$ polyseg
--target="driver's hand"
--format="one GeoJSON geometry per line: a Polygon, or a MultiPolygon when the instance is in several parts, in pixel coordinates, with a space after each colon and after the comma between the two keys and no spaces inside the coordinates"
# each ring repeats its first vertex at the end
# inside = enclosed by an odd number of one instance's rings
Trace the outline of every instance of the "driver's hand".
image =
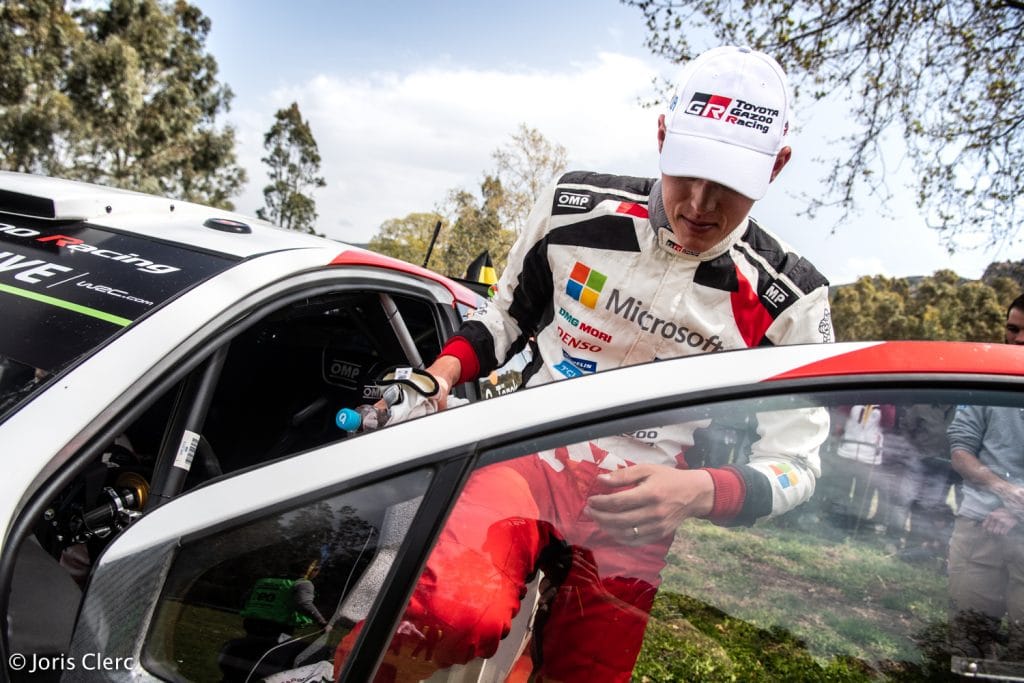
{"type": "Polygon", "coordinates": [[[598,479],[609,487],[610,493],[593,495],[588,499],[586,513],[607,532],[624,544],[636,546],[654,542],[671,535],[685,519],[705,516],[711,512],[714,500],[714,485],[710,474],[702,470],[681,470],[666,465],[640,464],[600,475],[598,479]]]}
{"type": "Polygon", "coordinates": [[[1018,524],[1018,518],[1007,508],[1001,507],[988,514],[982,524],[983,529],[989,533],[1000,536],[1004,536],[1018,524]]]}

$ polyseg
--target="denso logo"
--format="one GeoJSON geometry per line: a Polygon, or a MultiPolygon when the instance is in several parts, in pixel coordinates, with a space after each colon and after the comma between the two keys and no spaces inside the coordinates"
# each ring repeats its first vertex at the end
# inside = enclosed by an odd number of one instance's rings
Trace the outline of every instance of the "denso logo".
{"type": "Polygon", "coordinates": [[[585,340],[580,339],[567,332],[559,326],[557,330],[559,337],[563,344],[571,348],[598,353],[601,352],[603,347],[595,343],[585,340]]]}
{"type": "Polygon", "coordinates": [[[581,321],[564,308],[560,307],[559,313],[561,317],[574,327],[607,343],[612,342],[612,335],[598,329],[585,322],[581,321]]]}
{"type": "Polygon", "coordinates": [[[698,331],[692,330],[681,324],[656,317],[643,307],[643,302],[635,299],[631,296],[623,300],[619,289],[613,289],[607,299],[605,309],[612,311],[624,319],[634,323],[642,330],[653,335],[659,335],[665,339],[673,339],[677,342],[684,343],[693,348],[705,351],[722,351],[725,347],[717,334],[707,338],[698,331]]]}

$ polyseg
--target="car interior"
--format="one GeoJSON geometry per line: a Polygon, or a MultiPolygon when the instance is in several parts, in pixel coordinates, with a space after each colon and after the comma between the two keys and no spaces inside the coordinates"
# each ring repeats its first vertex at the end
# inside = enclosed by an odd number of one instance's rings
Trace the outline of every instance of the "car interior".
{"type": "Polygon", "coordinates": [[[374,402],[381,396],[376,381],[391,367],[410,364],[410,351],[429,360],[438,354],[445,331],[435,304],[415,297],[367,290],[349,290],[301,298],[255,320],[168,390],[145,396],[128,427],[87,462],[77,462],[77,476],[47,505],[34,534],[19,550],[8,610],[10,652],[50,654],[65,652],[91,564],[114,537],[161,498],[166,499],[213,480],[350,436],[334,423],[338,410],[374,402]],[[172,466],[186,430],[198,433],[187,475],[172,466]]]}

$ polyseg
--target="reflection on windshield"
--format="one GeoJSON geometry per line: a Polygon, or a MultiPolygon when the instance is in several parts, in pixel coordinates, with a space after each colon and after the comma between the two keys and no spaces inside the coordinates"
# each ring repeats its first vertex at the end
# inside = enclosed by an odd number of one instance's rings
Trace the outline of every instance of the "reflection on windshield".
{"type": "Polygon", "coordinates": [[[40,388],[44,385],[47,378],[50,374],[45,370],[21,363],[11,358],[0,355],[0,416],[4,415],[10,410],[29,398],[40,388]]]}
{"type": "MultiPolygon", "coordinates": [[[[1024,425],[1019,406],[988,405],[1020,398],[919,390],[760,399],[690,409],[636,419],[627,434],[579,434],[538,452],[534,441],[518,456],[480,468],[471,476],[442,532],[382,661],[377,680],[452,680],[466,667],[479,667],[485,680],[525,680],[531,676],[560,681],[697,680],[949,680],[959,671],[1021,671],[1024,592],[1024,528],[1014,500],[1022,498],[1024,425]],[[1006,511],[984,521],[964,522],[973,512],[971,485],[958,472],[956,449],[988,434],[983,421],[1000,424],[1008,460],[1000,461],[979,448],[981,462],[1003,463],[1004,494],[987,500],[1006,511]],[[657,504],[651,482],[678,492],[700,475],[716,478],[716,499],[709,512],[691,515],[657,504]],[[742,484],[735,502],[716,500],[733,475],[742,484]],[[983,580],[965,563],[992,564],[999,560],[983,580]],[[1019,432],[1009,430],[1010,419],[1020,422],[1019,432]]],[[[359,625],[336,650],[336,663],[346,659],[359,625]]]]}

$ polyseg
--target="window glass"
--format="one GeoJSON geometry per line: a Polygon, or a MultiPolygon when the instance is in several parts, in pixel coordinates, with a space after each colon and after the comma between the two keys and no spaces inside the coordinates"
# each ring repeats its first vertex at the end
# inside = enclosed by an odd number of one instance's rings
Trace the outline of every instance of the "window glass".
{"type": "Polygon", "coordinates": [[[196,251],[183,247],[79,223],[59,224],[3,214],[0,218],[0,303],[5,313],[4,324],[0,329],[0,416],[32,394],[47,376],[54,375],[79,357],[94,350],[137,319],[196,284],[234,264],[238,259],[196,251]]]}
{"type": "Polygon", "coordinates": [[[471,476],[431,556],[381,665],[377,680],[454,680],[470,669],[488,681],[540,671],[546,680],[936,680],[970,669],[1024,672],[1024,636],[1016,621],[1024,615],[1024,421],[1020,398],[1011,395],[916,390],[895,392],[846,392],[735,401],[628,419],[530,443],[496,456],[471,476]],[[683,491],[700,477],[713,477],[717,492],[712,519],[682,519],[677,507],[651,507],[660,490],[683,491]],[[963,480],[953,466],[950,449],[966,446],[1002,480],[997,493],[963,480]],[[636,478],[616,488],[600,478],[609,471],[636,478]],[[979,580],[977,566],[999,566],[979,580]]]}
{"type": "Polygon", "coordinates": [[[337,643],[354,623],[365,617],[431,478],[430,471],[419,471],[307,505],[185,543],[172,566],[157,607],[145,650],[146,667],[164,677],[201,681],[220,680],[231,681],[260,680],[281,672],[320,671],[332,677],[337,643]]]}

